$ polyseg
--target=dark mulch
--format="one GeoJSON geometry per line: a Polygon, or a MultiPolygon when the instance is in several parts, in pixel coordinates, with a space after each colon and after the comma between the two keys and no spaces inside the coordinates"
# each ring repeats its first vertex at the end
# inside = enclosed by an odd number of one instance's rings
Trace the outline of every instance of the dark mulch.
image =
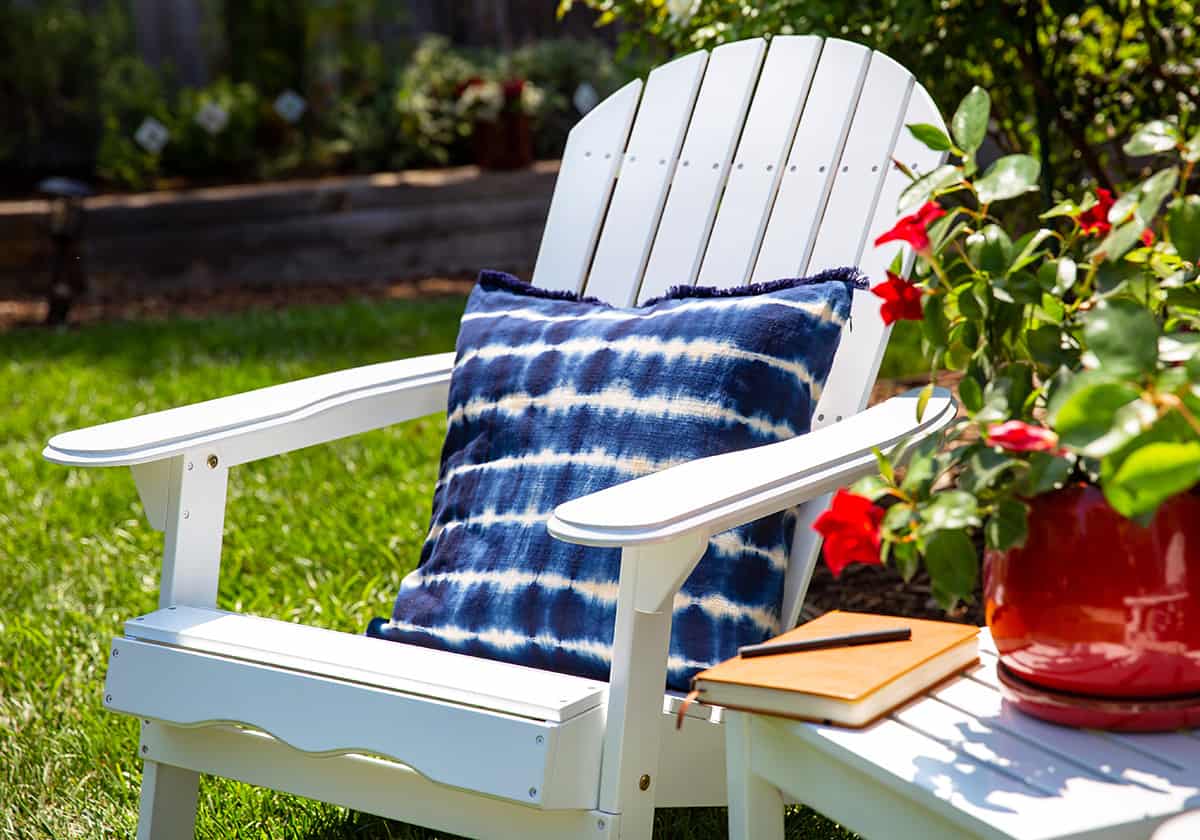
{"type": "Polygon", "coordinates": [[[984,616],[981,594],[978,588],[972,603],[960,605],[948,614],[942,611],[931,596],[928,576],[922,571],[906,584],[900,575],[890,567],[856,565],[847,567],[838,578],[834,578],[824,563],[820,562],[814,572],[802,614],[806,618],[811,618],[824,612],[836,609],[851,611],[873,612],[914,618],[945,619],[983,626],[984,616]]]}

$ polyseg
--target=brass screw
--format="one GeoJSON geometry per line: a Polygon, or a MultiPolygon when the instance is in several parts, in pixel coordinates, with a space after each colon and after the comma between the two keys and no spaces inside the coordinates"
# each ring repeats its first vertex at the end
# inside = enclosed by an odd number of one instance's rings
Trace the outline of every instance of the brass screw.
{"type": "Polygon", "coordinates": [[[651,777],[647,774],[643,774],[639,780],[638,786],[641,791],[645,791],[649,789],[651,782],[651,777]]]}
{"type": "Polygon", "coordinates": [[[207,464],[210,469],[215,469],[218,465],[219,461],[217,456],[214,454],[210,454],[207,459],[207,464]]]}

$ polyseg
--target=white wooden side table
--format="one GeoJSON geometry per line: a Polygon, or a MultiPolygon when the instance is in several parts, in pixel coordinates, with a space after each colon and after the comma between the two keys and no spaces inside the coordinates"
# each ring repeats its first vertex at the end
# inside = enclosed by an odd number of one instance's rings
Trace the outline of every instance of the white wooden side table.
{"type": "Polygon", "coordinates": [[[1200,731],[1129,735],[1066,728],[1036,720],[1002,703],[996,672],[996,654],[986,630],[981,633],[981,664],[962,676],[943,683],[868,728],[854,730],[728,710],[725,719],[731,840],[783,840],[783,797],[806,804],[870,840],[1007,839],[1146,840],[1160,823],[1183,811],[1200,807],[1200,731]]]}

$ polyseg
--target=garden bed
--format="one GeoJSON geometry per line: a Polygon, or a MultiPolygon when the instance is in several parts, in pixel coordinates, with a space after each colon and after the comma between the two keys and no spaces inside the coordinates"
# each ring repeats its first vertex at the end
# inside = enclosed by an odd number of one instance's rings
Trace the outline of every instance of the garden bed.
{"type": "MultiPolygon", "coordinates": [[[[543,162],[517,172],[484,172],[473,166],[264,184],[88,198],[83,254],[93,300],[122,300],[180,292],[209,293],[251,288],[292,288],[336,284],[385,283],[396,279],[442,273],[472,273],[480,268],[526,269],[534,263],[558,167],[557,162],[543,162]]],[[[0,202],[0,297],[35,297],[45,293],[49,270],[48,203],[43,201],[0,202]]]]}

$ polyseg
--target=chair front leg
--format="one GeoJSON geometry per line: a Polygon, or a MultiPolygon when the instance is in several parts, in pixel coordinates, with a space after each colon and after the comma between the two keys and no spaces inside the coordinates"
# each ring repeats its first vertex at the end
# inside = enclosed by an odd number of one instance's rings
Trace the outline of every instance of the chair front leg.
{"type": "MultiPolygon", "coordinates": [[[[215,607],[218,582],[228,477],[228,469],[222,465],[219,452],[198,449],[170,459],[160,473],[164,480],[142,481],[139,487],[152,521],[156,518],[153,508],[163,511],[164,552],[159,601],[159,607],[185,606],[215,607]],[[162,494],[156,499],[146,499],[151,494],[162,494]]],[[[148,759],[144,761],[137,840],[176,840],[193,837],[198,797],[199,773],[148,759]]]]}
{"type": "Polygon", "coordinates": [[[619,816],[621,840],[650,840],[652,834],[656,778],[658,768],[663,697],[671,627],[673,596],[699,560],[707,545],[707,537],[689,535],[666,543],[623,548],[622,556],[599,800],[599,811],[619,816]]]}
{"type": "Polygon", "coordinates": [[[137,840],[176,840],[193,837],[198,798],[199,773],[150,760],[144,761],[137,835],[137,840]]]}

